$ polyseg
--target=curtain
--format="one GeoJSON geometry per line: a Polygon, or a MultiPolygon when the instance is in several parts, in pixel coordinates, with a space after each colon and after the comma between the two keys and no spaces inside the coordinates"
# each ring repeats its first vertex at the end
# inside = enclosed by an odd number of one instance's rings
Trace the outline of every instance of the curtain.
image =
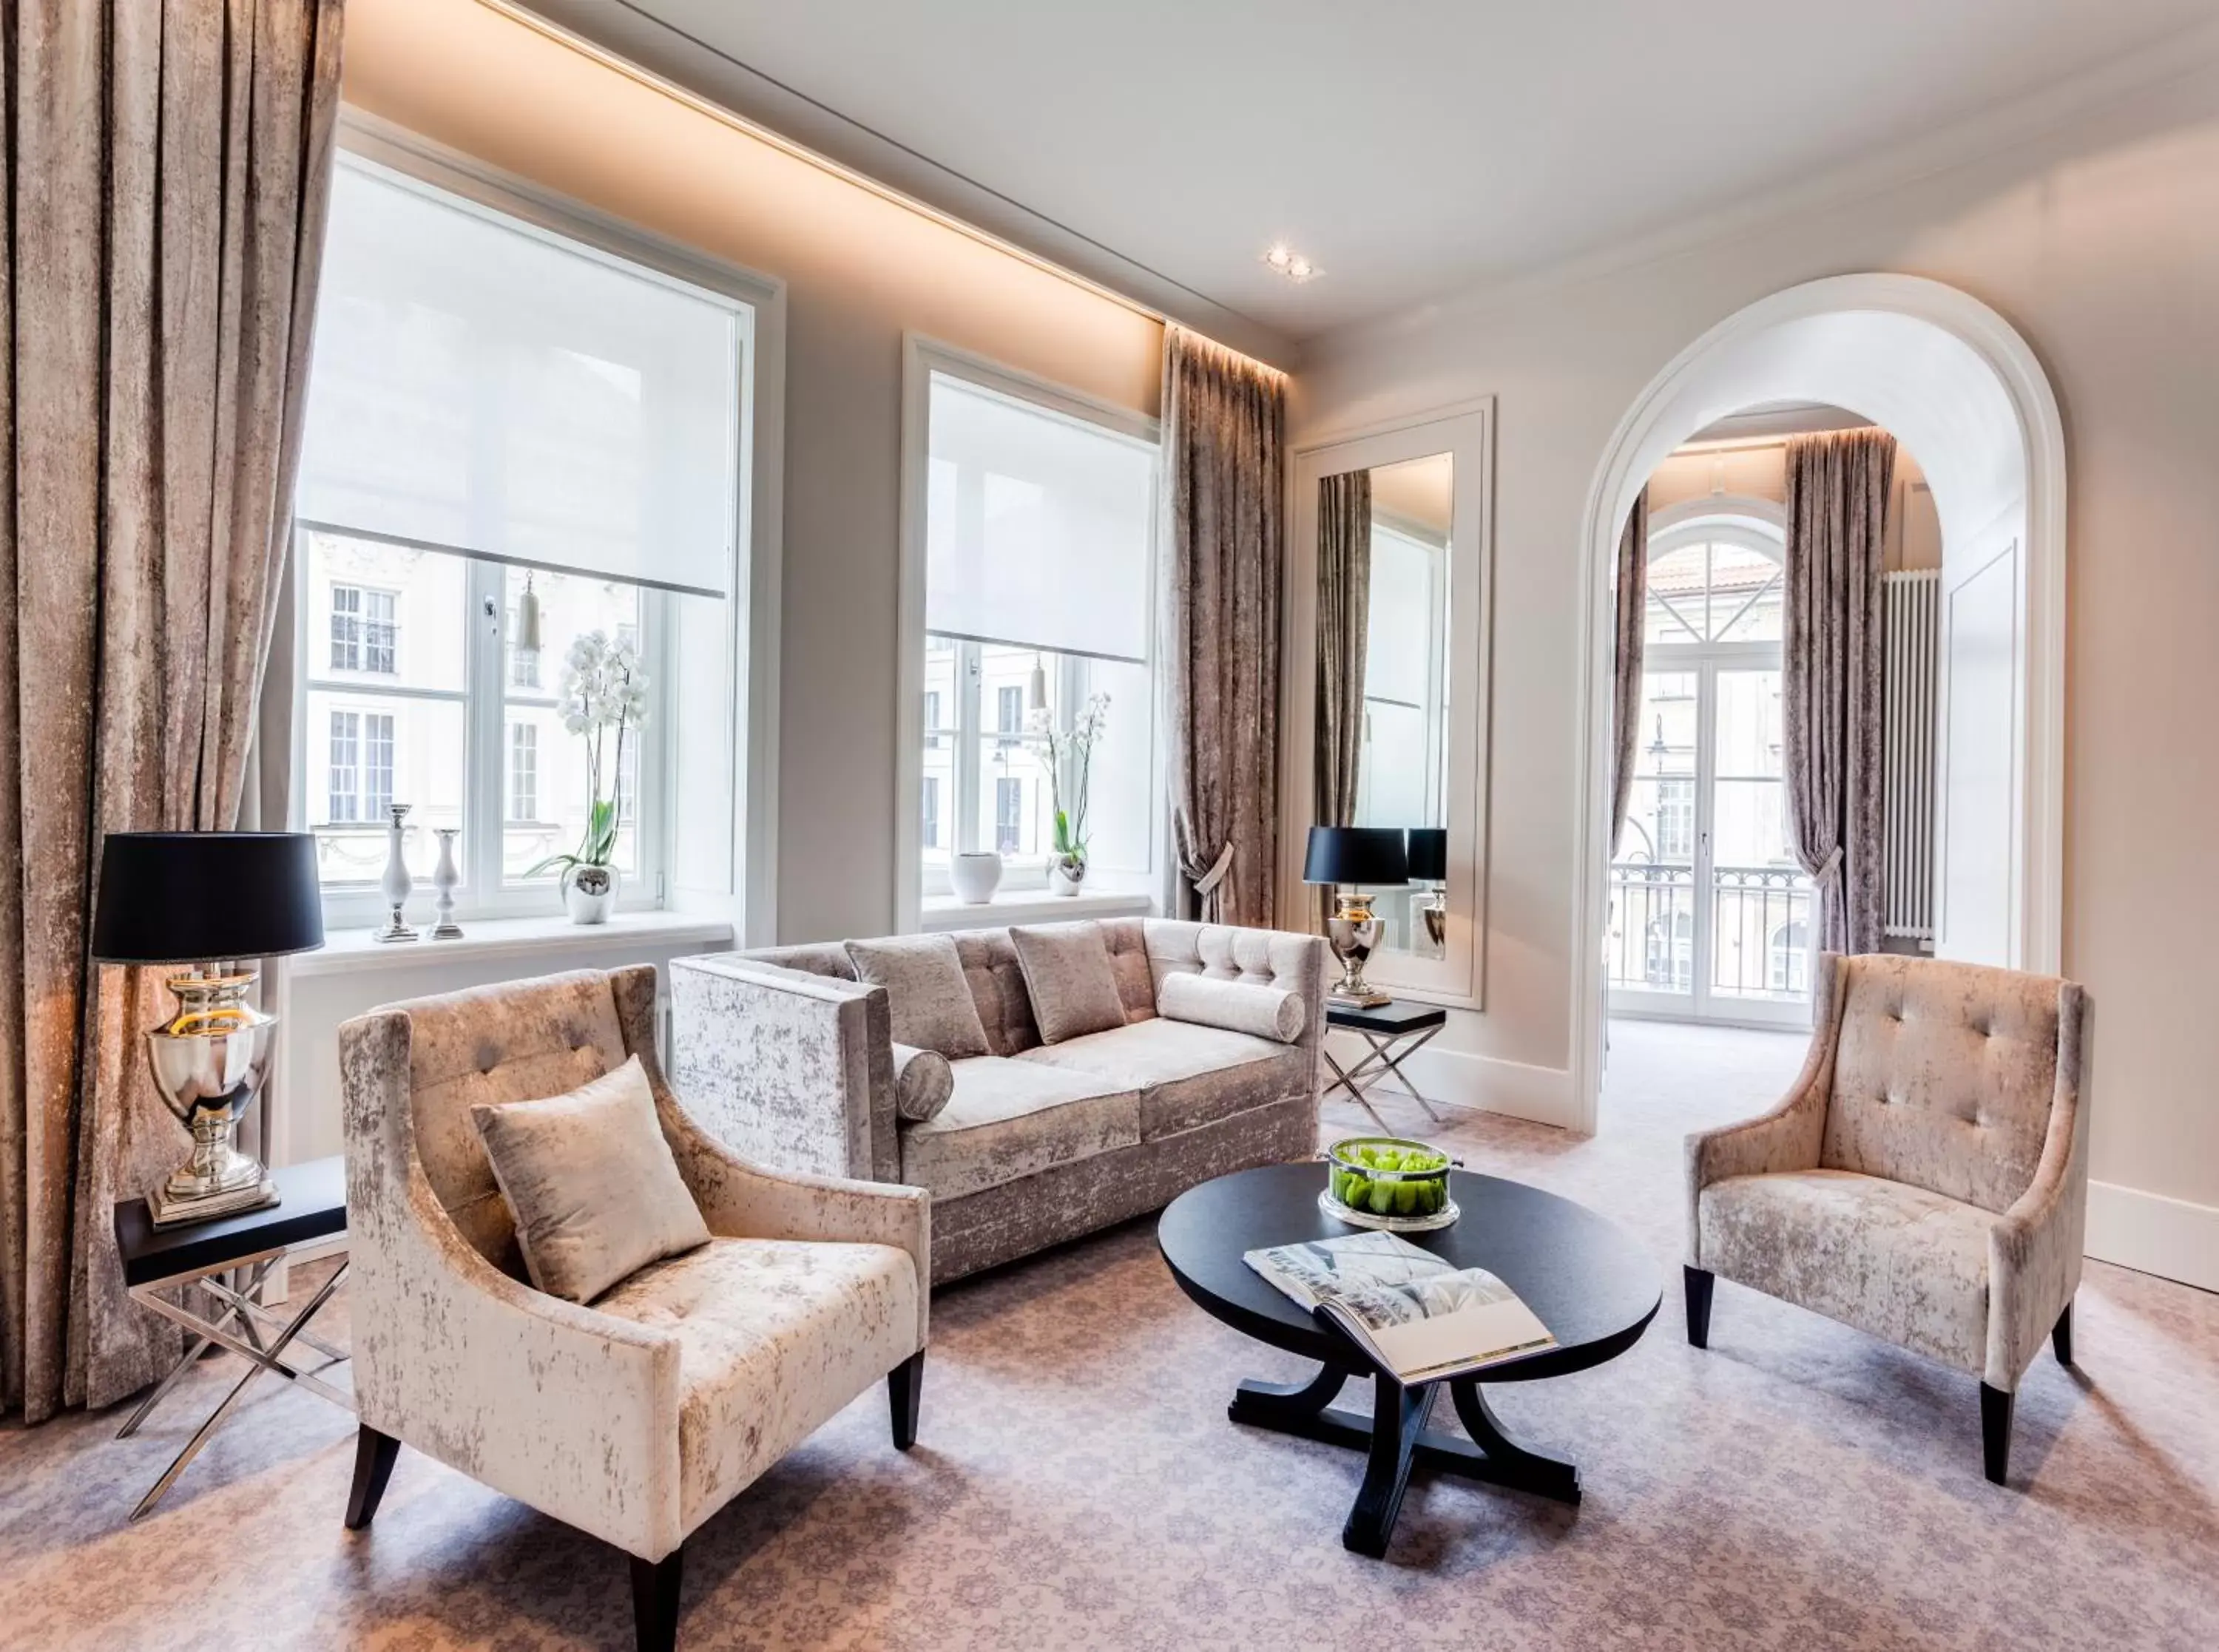
{"type": "Polygon", "coordinates": [[[1799,861],[1817,883],[1819,947],[1832,953],[1876,951],[1881,929],[1882,609],[1883,539],[1897,444],[1883,432],[1868,429],[1795,438],[1787,446],[1782,701],[1783,751],[1789,821],[1799,861]]]}
{"type": "Polygon", "coordinates": [[[1170,782],[1181,913],[1215,922],[1265,927],[1274,922],[1277,796],[1277,755],[1285,423],[1284,377],[1277,371],[1174,325],[1165,326],[1162,401],[1167,520],[1164,618],[1170,782]]]}
{"type": "Polygon", "coordinates": [[[1321,479],[1318,502],[1317,661],[1315,697],[1315,822],[1327,826],[1352,826],[1358,801],[1371,580],[1371,477],[1368,469],[1321,479]]]}
{"type": "Polygon", "coordinates": [[[1648,513],[1645,486],[1631,507],[1618,548],[1613,668],[1613,743],[1610,834],[1605,854],[1613,858],[1628,813],[1639,735],[1638,722],[1643,696],[1648,513]]]}
{"type": "Polygon", "coordinates": [[[112,1239],[113,1202],[140,1192],[183,1158],[185,1135],[152,1093],[138,1034],[161,1013],[156,972],[92,967],[85,952],[100,842],[111,829],[229,828],[238,818],[285,549],[339,81],[340,0],[22,0],[0,41],[0,184],[9,208],[0,269],[0,650],[11,678],[0,699],[0,862],[23,871],[0,879],[0,1009],[12,1033],[0,1060],[0,1401],[36,1422],[65,1404],[107,1405],[144,1385],[177,1357],[178,1337],[125,1298],[112,1239]]]}

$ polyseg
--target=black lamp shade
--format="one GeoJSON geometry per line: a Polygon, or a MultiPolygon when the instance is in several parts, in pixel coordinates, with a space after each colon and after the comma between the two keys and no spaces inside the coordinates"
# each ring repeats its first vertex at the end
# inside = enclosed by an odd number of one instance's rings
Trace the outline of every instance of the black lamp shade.
{"type": "Polygon", "coordinates": [[[1402,829],[1313,826],[1308,835],[1303,881],[1315,885],[1391,885],[1406,883],[1409,878],[1404,834],[1402,829]]]}
{"type": "Polygon", "coordinates": [[[1447,877],[1447,830],[1440,828],[1409,829],[1408,835],[1408,875],[1413,881],[1445,881],[1447,877]]]}
{"type": "Polygon", "coordinates": [[[248,960],[316,949],[325,942],[315,843],[308,833],[109,833],[103,842],[91,948],[95,960],[106,963],[177,964],[248,960]]]}

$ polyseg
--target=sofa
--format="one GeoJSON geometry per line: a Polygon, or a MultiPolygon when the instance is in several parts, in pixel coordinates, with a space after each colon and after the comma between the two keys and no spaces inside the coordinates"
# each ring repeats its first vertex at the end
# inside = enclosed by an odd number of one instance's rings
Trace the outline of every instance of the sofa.
{"type": "Polygon", "coordinates": [[[1128,1220],[1216,1175],[1314,1153],[1324,1011],[1326,945],[1315,935],[1138,918],[770,948],[679,959],[671,965],[673,1077],[701,1121],[744,1158],[792,1171],[912,1184],[931,1194],[933,1282],[944,1282],[1128,1220]],[[857,957],[893,962],[889,980],[866,980],[857,957]],[[1068,968],[1041,966],[1044,953],[1074,960],[1068,968]],[[1100,1012],[1073,1022],[1073,1000],[1100,1012]],[[1098,1003],[1102,980],[1114,981],[1114,1001],[1098,1003]],[[896,1028],[927,1029],[898,1043],[896,1028]]]}
{"type": "Polygon", "coordinates": [[[1986,1475],[2006,1483],[2014,1392],[2046,1338],[2061,1364],[2072,1364],[2071,1306],[2081,1273],[2088,1183],[2082,1059],[2092,1011],[2083,988],[2072,981],[1964,963],[1880,955],[1828,955],[1820,960],[1813,1037],[1804,1069],[1780,1105],[1758,1118],[1688,1138],[1686,1307],[1690,1344],[1706,1347],[1714,1278],[1719,1276],[1829,1316],[1980,1379],[1986,1475]]]}

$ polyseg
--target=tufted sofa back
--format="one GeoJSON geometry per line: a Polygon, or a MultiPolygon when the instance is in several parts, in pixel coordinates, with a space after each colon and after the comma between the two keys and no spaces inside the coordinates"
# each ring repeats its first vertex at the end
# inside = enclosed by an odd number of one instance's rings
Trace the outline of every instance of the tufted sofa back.
{"type": "Polygon", "coordinates": [[[462,1235],[482,1257],[517,1280],[525,1278],[509,1205],[500,1191],[471,1115],[472,1107],[560,1095],[620,1066],[629,1055],[609,978],[599,972],[581,972],[481,988],[388,1006],[407,1015],[410,1026],[410,1097],[417,1152],[431,1188],[462,1235]]]}
{"type": "Polygon", "coordinates": [[[2082,990],[2073,983],[1998,968],[1885,954],[1825,958],[1824,966],[1837,971],[1838,1031],[1820,1164],[1916,1186],[1996,1212],[2005,1210],[2027,1189],[2039,1164],[2060,1082],[2070,1093],[2078,1084],[2082,990]]]}

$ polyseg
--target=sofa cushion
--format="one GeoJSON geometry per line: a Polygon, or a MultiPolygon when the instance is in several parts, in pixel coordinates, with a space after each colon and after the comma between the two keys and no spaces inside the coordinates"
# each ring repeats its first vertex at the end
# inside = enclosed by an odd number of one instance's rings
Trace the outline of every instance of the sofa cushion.
{"type": "Polygon", "coordinates": [[[1200,1126],[1309,1089],[1315,1076],[1315,1052],[1239,1032],[1159,1017],[1026,1052],[1019,1059],[1139,1090],[1140,1138],[1147,1141],[1200,1126]]]}
{"type": "Polygon", "coordinates": [[[679,1475],[681,1525],[688,1532],[915,1351],[920,1282],[906,1251],[873,1244],[718,1238],[699,1249],[635,1273],[592,1304],[596,1310],[675,1334],[680,1343],[679,1475]]]}
{"type": "Polygon", "coordinates": [[[1167,1018],[1242,1032],[1283,1043],[1290,1043],[1299,1037],[1306,1021],[1306,1007],[1302,995],[1279,987],[1181,972],[1167,975],[1161,990],[1159,1012],[1167,1018]]]}
{"type": "Polygon", "coordinates": [[[946,935],[926,935],[846,941],[845,947],[860,981],[886,988],[892,1041],[937,1051],[952,1060],[987,1054],[990,1047],[954,940],[946,935]]]}
{"type": "Polygon", "coordinates": [[[500,1187],[513,1213],[516,1236],[531,1282],[541,1292],[582,1304],[643,1266],[706,1243],[711,1235],[662,1134],[653,1094],[637,1054],[615,1070],[566,1093],[540,1099],[478,1104],[471,1109],[500,1187]]]}
{"type": "Polygon", "coordinates": [[[1013,927],[1010,933],[1019,958],[1041,1040],[1049,1045],[1126,1024],[1123,1005],[1101,924],[1091,920],[1075,922],[1013,927]]]}
{"type": "Polygon", "coordinates": [[[952,1063],[954,1096],[933,1120],[901,1127],[902,1180],[927,1189],[936,1200],[952,1199],[1141,1140],[1139,1101],[1131,1086],[1023,1060],[985,1056],[952,1063]]]}
{"type": "Polygon", "coordinates": [[[1147,921],[1139,916],[1101,921],[1101,927],[1128,1022],[1152,1018],[1157,1015],[1157,984],[1147,956],[1147,921]]]}
{"type": "Polygon", "coordinates": [[[916,1121],[929,1121],[942,1110],[953,1095],[952,1064],[938,1052],[897,1043],[891,1046],[895,1078],[896,1111],[900,1118],[916,1121]]]}
{"type": "Polygon", "coordinates": [[[971,993],[986,1033],[990,1053],[1007,1058],[1039,1044],[1040,1039],[1017,954],[1007,928],[954,932],[954,937],[971,993]]]}
{"type": "Polygon", "coordinates": [[[1977,1375],[1986,1368],[1990,1212],[1914,1186],[1845,1171],[1821,1171],[1728,1177],[1705,1188],[1699,1196],[1697,1252],[1701,1267],[1977,1375]]]}

